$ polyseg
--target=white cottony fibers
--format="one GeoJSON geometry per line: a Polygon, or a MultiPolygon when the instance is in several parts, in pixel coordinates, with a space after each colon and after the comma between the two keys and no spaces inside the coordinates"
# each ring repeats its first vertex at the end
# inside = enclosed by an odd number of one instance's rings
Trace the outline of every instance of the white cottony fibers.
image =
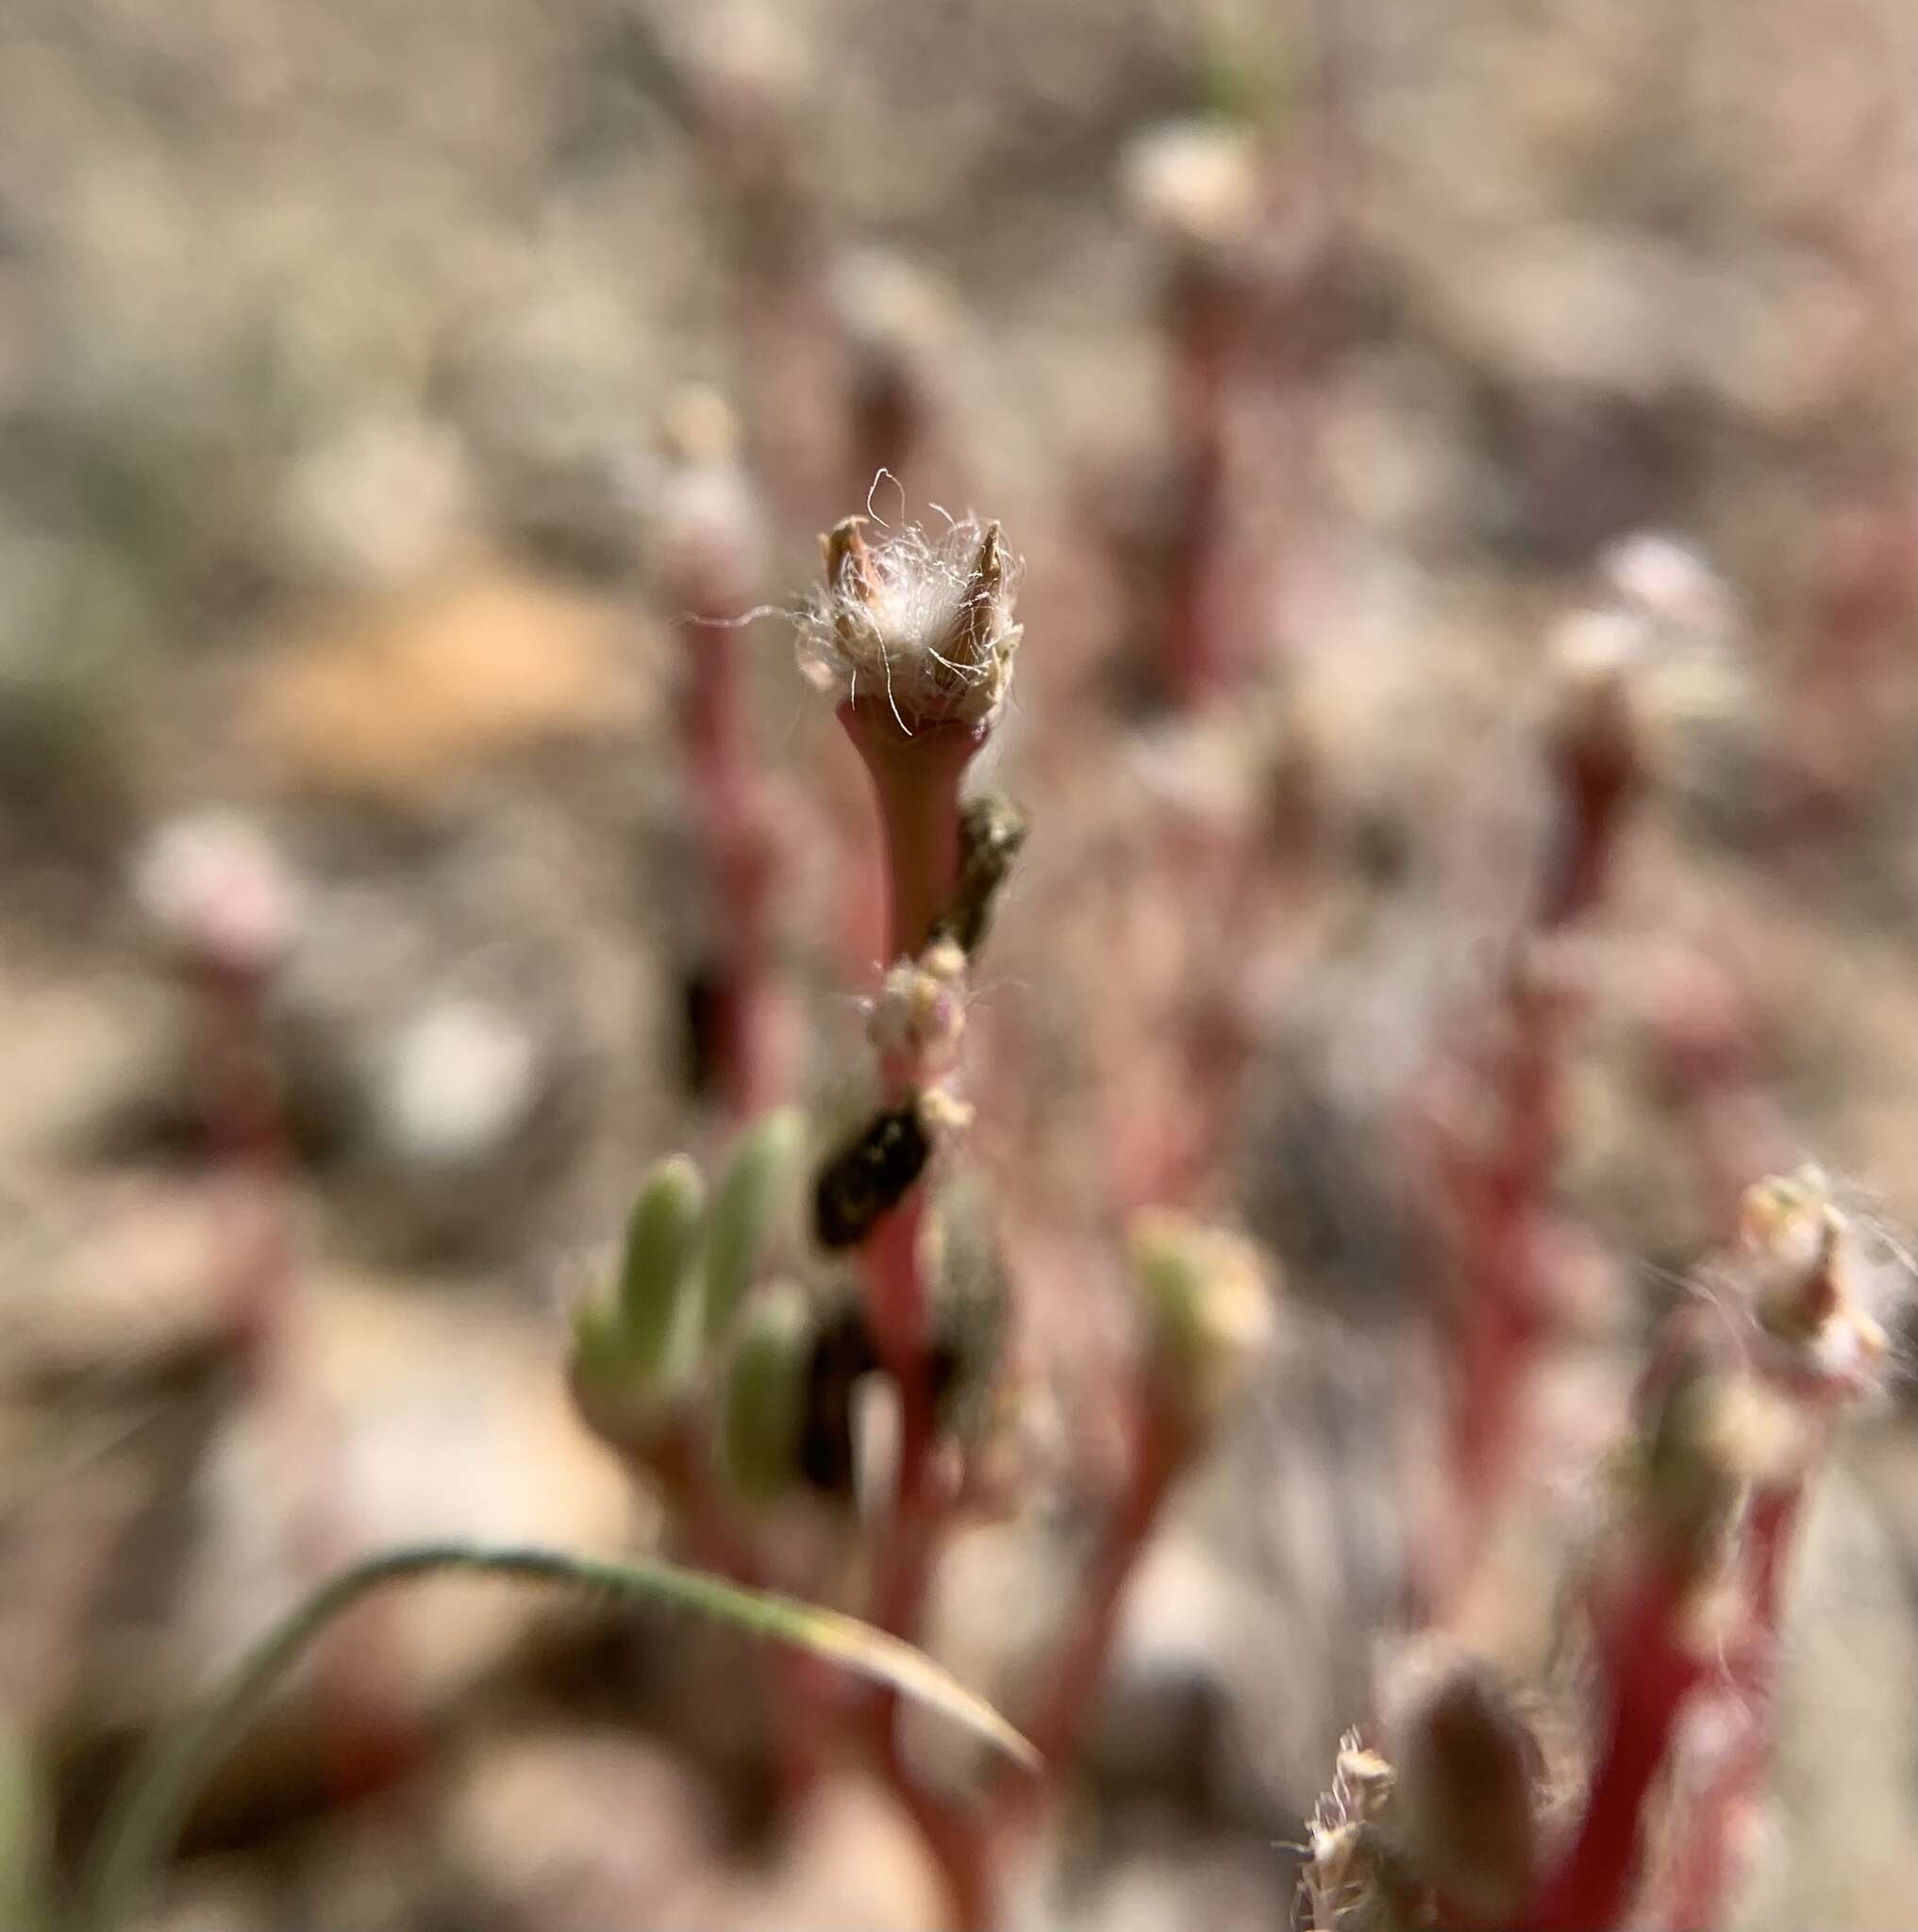
{"type": "Polygon", "coordinates": [[[799,666],[810,684],[839,700],[885,705],[905,732],[953,722],[988,728],[1004,702],[1021,627],[1010,619],[1021,562],[1005,550],[997,525],[968,516],[935,539],[910,525],[867,547],[858,519],[827,539],[827,577],[797,615],[799,666]]]}

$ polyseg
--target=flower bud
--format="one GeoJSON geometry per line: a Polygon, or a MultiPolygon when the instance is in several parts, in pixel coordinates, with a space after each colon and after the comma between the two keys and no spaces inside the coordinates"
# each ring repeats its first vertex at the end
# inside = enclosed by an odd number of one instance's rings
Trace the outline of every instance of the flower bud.
{"type": "Polygon", "coordinates": [[[697,1167],[682,1153],[661,1161],[651,1171],[629,1215],[618,1281],[617,1324],[628,1364],[642,1375],[659,1370],[673,1341],[693,1269],[704,1223],[705,1187],[697,1167]]]}
{"type": "Polygon", "coordinates": [[[916,1080],[938,1078],[956,1061],[964,1022],[965,953],[953,939],[935,938],[916,959],[902,959],[889,972],[868,1015],[868,1036],[883,1065],[916,1080]]]}
{"type": "Polygon", "coordinates": [[[1860,1298],[1865,1276],[1857,1232],[1832,1200],[1829,1182],[1820,1169],[1809,1165],[1788,1177],[1769,1177],[1747,1190],[1742,1207],[1737,1262],[1756,1317],[1771,1337],[1788,1346],[1795,1365],[1829,1388],[1853,1392],[1866,1385],[1889,1347],[1884,1329],[1860,1298]]]}
{"type": "Polygon", "coordinates": [[[795,1108],[779,1108],[766,1115],[749,1128],[737,1146],[708,1216],[705,1265],[704,1334],[709,1342],[724,1335],[760,1266],[768,1240],[791,1205],[804,1141],[804,1120],[795,1108]]]}
{"type": "Polygon", "coordinates": [[[1128,1258],[1148,1324],[1148,1345],[1156,1371],[1192,1422],[1210,1421],[1240,1388],[1252,1366],[1269,1346],[1274,1325],[1264,1259],[1249,1242],[1169,1211],[1154,1209],[1136,1214],[1128,1230],[1128,1258]]]}
{"type": "Polygon", "coordinates": [[[1418,1873],[1444,1900],[1478,1920],[1502,1918],[1522,1905],[1532,1890],[1538,1863],[1538,1834],[1534,1790],[1543,1773],[1543,1755],[1528,1726],[1520,1719],[1504,1680],[1488,1661],[1435,1642],[1409,1659],[1387,1695],[1387,1754],[1396,1773],[1392,1809],[1404,1850],[1418,1873]]]}
{"type": "Polygon", "coordinates": [[[937,541],[912,525],[869,546],[863,518],[846,518],[822,539],[826,581],[798,618],[801,670],[810,683],[843,704],[871,706],[909,739],[928,728],[956,724],[983,737],[1004,703],[1021,629],[1010,618],[1019,565],[1007,552],[999,525],[962,519],[937,541]]]}
{"type": "Polygon", "coordinates": [[[811,1352],[810,1317],[804,1293],[792,1283],[773,1284],[754,1296],[741,1317],[723,1391],[720,1427],[722,1462],[726,1478],[742,1500],[757,1506],[771,1503],[786,1491],[798,1472],[811,1352]]]}

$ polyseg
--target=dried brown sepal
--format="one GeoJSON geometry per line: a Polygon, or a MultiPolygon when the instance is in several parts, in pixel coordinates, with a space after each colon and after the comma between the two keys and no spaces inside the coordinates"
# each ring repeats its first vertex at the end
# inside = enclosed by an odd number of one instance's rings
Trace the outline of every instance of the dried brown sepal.
{"type": "Polygon", "coordinates": [[[844,518],[820,538],[827,586],[870,606],[876,591],[870,551],[863,537],[865,518],[857,515],[844,518]]]}
{"type": "Polygon", "coordinates": [[[980,659],[992,648],[996,609],[1006,589],[1007,565],[1002,526],[995,519],[985,526],[963,608],[963,633],[969,658],[980,659]]]}

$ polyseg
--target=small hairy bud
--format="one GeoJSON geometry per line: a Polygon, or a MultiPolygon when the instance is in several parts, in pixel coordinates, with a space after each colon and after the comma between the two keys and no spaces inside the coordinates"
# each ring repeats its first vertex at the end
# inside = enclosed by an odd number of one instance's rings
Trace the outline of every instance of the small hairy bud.
{"type": "Polygon", "coordinates": [[[1829,1180],[1816,1166],[1806,1166],[1791,1175],[1768,1177],[1748,1190],[1743,1202],[1736,1265],[1759,1323],[1769,1336],[1799,1354],[1801,1367],[1837,1383],[1858,1384],[1866,1379],[1888,1350],[1884,1329],[1860,1298],[1861,1267],[1855,1230],[1832,1200],[1829,1180]]]}
{"type": "Polygon", "coordinates": [[[1386,1751],[1396,1772],[1392,1815],[1405,1853],[1417,1873],[1448,1901],[1478,1918],[1497,1918],[1520,1906],[1532,1889],[1538,1866],[1538,1832],[1534,1790],[1543,1772],[1543,1755],[1528,1726],[1520,1719],[1504,1680],[1488,1661],[1435,1641],[1407,1657],[1387,1695],[1386,1751]]]}
{"type": "Polygon", "coordinates": [[[1274,1324],[1264,1259],[1249,1241],[1169,1211],[1154,1209],[1136,1214],[1128,1230],[1128,1258],[1148,1324],[1148,1343],[1156,1368],[1192,1423],[1213,1419],[1241,1387],[1251,1368],[1270,1346],[1274,1324]]]}
{"type": "Polygon", "coordinates": [[[723,1336],[759,1270],[770,1236],[789,1208],[803,1149],[805,1123],[796,1108],[779,1108],[764,1116],[742,1135],[712,1203],[707,1224],[704,1291],[704,1333],[709,1342],[723,1336]]]}
{"type": "Polygon", "coordinates": [[[953,1067],[964,1024],[963,991],[967,964],[965,952],[954,941],[935,939],[915,960],[902,960],[889,972],[868,1015],[868,1036],[882,1062],[921,1080],[937,1079],[953,1067]]]}
{"type": "Polygon", "coordinates": [[[818,1174],[814,1190],[814,1235],[820,1246],[833,1251],[858,1245],[920,1178],[931,1156],[933,1141],[918,1095],[876,1116],[827,1159],[818,1174]]]}
{"type": "Polygon", "coordinates": [[[822,538],[826,580],[798,615],[800,670],[811,684],[842,703],[876,708],[906,736],[950,724],[964,726],[979,737],[989,730],[1005,701],[1021,628],[1011,618],[1020,565],[1007,551],[999,524],[962,519],[937,541],[913,525],[869,545],[864,518],[846,518],[822,538]]]}
{"type": "Polygon", "coordinates": [[[1349,1730],[1342,1739],[1331,1789],[1322,1796],[1308,1824],[1307,1856],[1301,1877],[1302,1899],[1310,1932],[1380,1932],[1393,1922],[1391,1876],[1379,1823],[1389,1808],[1395,1781],[1395,1769],[1382,1754],[1364,1746],[1358,1732],[1349,1730]]]}
{"type": "Polygon", "coordinates": [[[752,1296],[741,1317],[724,1385],[720,1429],[722,1462],[728,1482],[742,1500],[758,1506],[772,1503],[788,1490],[799,1470],[810,1354],[809,1313],[804,1294],[793,1283],[772,1284],[752,1296]]]}
{"type": "Polygon", "coordinates": [[[660,1162],[648,1174],[628,1218],[618,1279],[617,1318],[628,1362],[637,1373],[649,1375],[659,1368],[672,1342],[692,1277],[705,1215],[705,1184],[692,1158],[679,1153],[660,1162]]]}

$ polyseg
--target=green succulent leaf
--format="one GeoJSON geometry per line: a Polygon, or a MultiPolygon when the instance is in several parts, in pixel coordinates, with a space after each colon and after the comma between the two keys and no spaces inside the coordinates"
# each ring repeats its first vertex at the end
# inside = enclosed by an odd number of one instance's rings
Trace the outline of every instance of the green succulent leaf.
{"type": "Polygon", "coordinates": [[[628,1219],[618,1287],[619,1316],[629,1365],[641,1374],[650,1374],[659,1367],[673,1340],[684,1296],[692,1281],[705,1221],[706,1191],[702,1175],[690,1158],[680,1153],[658,1163],[642,1185],[628,1219]]]}
{"type": "Polygon", "coordinates": [[[742,1500],[752,1504],[768,1504],[785,1491],[795,1472],[804,1416],[810,1324],[805,1293],[792,1283],[776,1283],[754,1295],[742,1318],[725,1385],[721,1421],[722,1459],[727,1479],[742,1500]]]}
{"type": "Polygon", "coordinates": [[[709,1342],[724,1336],[759,1269],[769,1237],[795,1194],[797,1174],[804,1145],[804,1121],[797,1108],[780,1108],[762,1117],[741,1140],[713,1202],[708,1224],[705,1266],[704,1331],[709,1342]]]}

